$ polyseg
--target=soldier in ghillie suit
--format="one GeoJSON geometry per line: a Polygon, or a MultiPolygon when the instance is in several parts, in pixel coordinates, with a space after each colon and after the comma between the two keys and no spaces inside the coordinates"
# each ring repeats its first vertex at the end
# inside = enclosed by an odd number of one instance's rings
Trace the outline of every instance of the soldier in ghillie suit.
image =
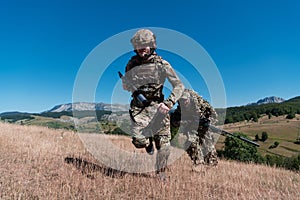
{"type": "Polygon", "coordinates": [[[209,125],[216,123],[216,119],[217,115],[215,111],[206,100],[205,100],[194,91],[189,89],[185,89],[183,94],[178,103],[178,106],[171,116],[171,125],[174,127],[179,127],[179,133],[182,133],[187,136],[187,140],[185,146],[186,151],[193,162],[193,165],[196,166],[202,164],[210,165],[214,166],[218,164],[217,154],[214,145],[214,141],[212,133],[209,130],[209,125]]]}
{"type": "Polygon", "coordinates": [[[142,29],[137,31],[131,40],[136,55],[131,58],[128,63],[125,70],[126,74],[122,79],[123,83],[123,89],[130,91],[133,98],[130,105],[131,109],[130,109],[132,137],[132,143],[138,148],[146,148],[146,151],[152,155],[154,150],[151,139],[153,138],[157,151],[156,166],[157,173],[164,178],[164,172],[167,165],[167,161],[170,154],[170,141],[171,137],[170,128],[170,117],[168,113],[169,111],[180,98],[184,90],[184,86],[174,71],[170,64],[156,53],[156,37],[150,30],[142,29]],[[153,135],[148,137],[142,134],[142,130],[149,125],[149,123],[157,112],[164,114],[162,121],[164,125],[157,130],[152,132],[153,135]],[[173,90],[166,100],[162,92],[166,78],[173,85],[173,90]],[[147,104],[143,104],[138,98],[141,93],[147,100],[147,104]]]}

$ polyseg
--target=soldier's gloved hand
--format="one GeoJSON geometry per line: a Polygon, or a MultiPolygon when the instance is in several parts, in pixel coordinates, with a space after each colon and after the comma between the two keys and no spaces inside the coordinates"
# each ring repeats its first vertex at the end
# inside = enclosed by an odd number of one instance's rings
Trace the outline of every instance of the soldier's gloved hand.
{"type": "Polygon", "coordinates": [[[166,115],[166,113],[167,115],[170,110],[164,103],[163,103],[160,103],[158,106],[158,111],[166,115]]]}

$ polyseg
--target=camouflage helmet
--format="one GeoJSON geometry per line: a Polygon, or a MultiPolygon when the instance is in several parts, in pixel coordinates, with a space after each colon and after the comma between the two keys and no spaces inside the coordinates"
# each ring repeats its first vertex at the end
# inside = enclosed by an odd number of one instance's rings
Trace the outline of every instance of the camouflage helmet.
{"type": "Polygon", "coordinates": [[[150,46],[148,47],[152,48],[156,49],[156,38],[155,34],[151,31],[147,29],[139,29],[134,35],[131,40],[132,46],[133,44],[134,49],[137,49],[144,46],[150,46]]]}

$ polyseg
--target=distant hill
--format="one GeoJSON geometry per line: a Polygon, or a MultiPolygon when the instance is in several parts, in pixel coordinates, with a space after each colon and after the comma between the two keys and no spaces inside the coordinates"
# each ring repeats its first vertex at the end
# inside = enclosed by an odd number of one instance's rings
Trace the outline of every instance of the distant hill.
{"type": "Polygon", "coordinates": [[[25,119],[31,119],[35,118],[31,116],[33,114],[31,113],[26,113],[14,111],[15,112],[8,112],[0,113],[0,119],[5,119],[11,121],[9,122],[14,122],[25,119]]]}
{"type": "Polygon", "coordinates": [[[66,112],[73,111],[83,111],[90,110],[88,111],[95,110],[102,110],[115,112],[124,111],[128,111],[129,107],[129,105],[127,104],[114,104],[98,103],[80,102],[75,102],[77,103],[73,103],[63,104],[57,105],[48,111],[46,112],[59,112],[68,111],[66,112]]]}
{"type": "Polygon", "coordinates": [[[70,123],[73,124],[73,121],[77,119],[90,118],[92,117],[94,120],[101,120],[104,115],[110,116],[113,112],[119,115],[123,113],[128,113],[129,105],[117,104],[93,103],[79,102],[81,103],[74,103],[62,104],[58,105],[47,111],[39,113],[16,112],[8,112],[0,113],[0,120],[1,120],[13,123],[34,124],[41,119],[40,117],[48,118],[46,123],[44,123],[45,119],[43,119],[43,122],[38,124],[49,126],[49,120],[52,119],[55,121],[52,123],[58,123],[57,121],[61,121],[59,123],[68,122],[65,126],[69,126],[70,123]],[[70,118],[61,120],[60,118],[64,116],[68,116],[70,118]],[[74,112],[76,112],[74,118],[73,119],[74,112]]]}
{"type": "MultiPolygon", "coordinates": [[[[289,117],[293,118],[294,114],[300,114],[300,96],[287,100],[282,99],[281,97],[268,97],[260,100],[254,104],[249,104],[244,106],[234,107],[230,107],[226,109],[220,109],[216,108],[219,118],[219,123],[231,123],[248,120],[258,121],[256,120],[263,115],[275,116],[286,115],[290,115],[289,117]]],[[[77,118],[81,118],[91,116],[95,117],[95,111],[98,119],[100,119],[103,115],[107,114],[116,113],[128,113],[129,105],[127,104],[117,104],[95,103],[79,102],[77,103],[72,103],[62,104],[55,106],[51,109],[47,111],[40,113],[32,113],[10,112],[1,113],[0,116],[2,120],[7,120],[11,122],[16,122],[25,119],[31,119],[35,116],[39,116],[55,118],[59,118],[63,115],[73,117],[73,111],[76,111],[77,118]]]]}
{"type": "Polygon", "coordinates": [[[256,103],[251,103],[246,105],[259,105],[273,103],[281,103],[285,101],[286,100],[280,97],[272,96],[270,97],[266,97],[257,101],[256,103]]]}
{"type": "MultiPolygon", "coordinates": [[[[231,123],[238,122],[246,120],[250,120],[257,121],[257,119],[263,115],[267,115],[270,117],[274,116],[289,115],[290,118],[294,118],[295,114],[300,114],[300,96],[284,101],[280,103],[264,103],[257,105],[251,105],[235,107],[230,107],[226,109],[226,115],[225,119],[225,123],[231,123]]],[[[225,110],[218,110],[223,114],[225,110]]]]}

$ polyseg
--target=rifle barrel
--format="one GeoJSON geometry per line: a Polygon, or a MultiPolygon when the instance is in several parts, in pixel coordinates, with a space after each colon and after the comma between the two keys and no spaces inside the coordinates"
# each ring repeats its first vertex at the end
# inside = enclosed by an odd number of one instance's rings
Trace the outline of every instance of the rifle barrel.
{"type": "Polygon", "coordinates": [[[209,127],[211,131],[219,134],[225,136],[227,135],[238,138],[245,142],[249,143],[258,147],[260,146],[259,144],[255,142],[243,137],[239,135],[235,135],[231,133],[226,131],[210,125],[209,127]]]}

